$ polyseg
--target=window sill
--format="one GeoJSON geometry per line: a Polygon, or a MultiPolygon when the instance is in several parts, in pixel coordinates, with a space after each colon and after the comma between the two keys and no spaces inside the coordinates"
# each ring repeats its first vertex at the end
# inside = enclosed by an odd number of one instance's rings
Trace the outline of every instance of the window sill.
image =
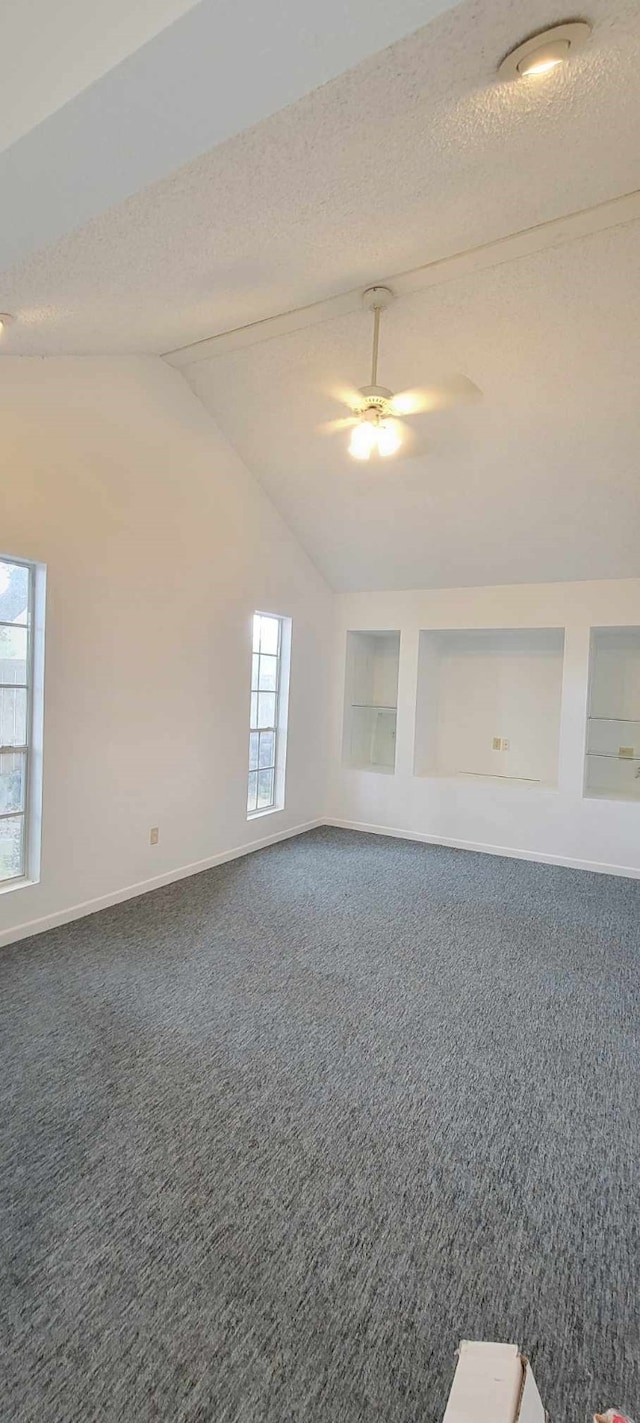
{"type": "Polygon", "coordinates": [[[25,877],[20,877],[4,883],[0,883],[0,895],[13,891],[36,885],[38,880],[25,877]]]}
{"type": "Polygon", "coordinates": [[[271,806],[247,814],[247,820],[250,821],[275,813],[281,812],[284,808],[284,806],[277,805],[271,806]]]}

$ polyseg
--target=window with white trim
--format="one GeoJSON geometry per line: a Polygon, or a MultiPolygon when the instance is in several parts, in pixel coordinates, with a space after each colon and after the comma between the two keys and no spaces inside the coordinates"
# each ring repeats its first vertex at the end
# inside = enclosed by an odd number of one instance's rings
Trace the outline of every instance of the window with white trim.
{"type": "Polygon", "coordinates": [[[248,794],[247,813],[249,817],[282,807],[284,803],[284,781],[288,692],[290,620],[279,616],[256,612],[253,617],[252,632],[252,664],[250,710],[248,794]]]}
{"type": "Polygon", "coordinates": [[[36,568],[34,564],[2,557],[0,561],[0,887],[28,877],[29,809],[31,800],[33,724],[34,617],[36,568]]]}

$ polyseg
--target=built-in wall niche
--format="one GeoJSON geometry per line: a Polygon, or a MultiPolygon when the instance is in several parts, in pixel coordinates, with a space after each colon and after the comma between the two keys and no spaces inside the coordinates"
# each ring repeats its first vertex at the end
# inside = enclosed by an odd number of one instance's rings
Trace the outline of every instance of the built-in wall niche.
{"type": "Polygon", "coordinates": [[[564,630],[555,628],[421,631],[420,635],[414,771],[416,775],[458,777],[534,786],[557,785],[564,630]]]}
{"type": "Polygon", "coordinates": [[[400,641],[400,631],[348,631],[347,636],[343,759],[350,767],[390,774],[395,770],[397,702],[400,641]]]}
{"type": "Polygon", "coordinates": [[[585,793],[589,796],[619,799],[640,800],[640,627],[592,629],[591,638],[590,678],[586,749],[585,793]]]}

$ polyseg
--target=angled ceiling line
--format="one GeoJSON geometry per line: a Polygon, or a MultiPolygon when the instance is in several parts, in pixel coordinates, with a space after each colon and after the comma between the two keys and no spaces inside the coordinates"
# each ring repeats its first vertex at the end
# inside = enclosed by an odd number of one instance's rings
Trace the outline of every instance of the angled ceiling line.
{"type": "MultiPolygon", "coordinates": [[[[375,275],[375,281],[390,286],[398,297],[450,282],[476,272],[509,263],[550,247],[565,244],[596,233],[628,224],[640,219],[640,190],[634,190],[615,198],[536,225],[392,276],[375,275]]],[[[164,353],[161,357],[174,368],[181,369],[229,352],[253,345],[329,321],[362,309],[363,285],[340,294],[225,331],[164,353]]]]}

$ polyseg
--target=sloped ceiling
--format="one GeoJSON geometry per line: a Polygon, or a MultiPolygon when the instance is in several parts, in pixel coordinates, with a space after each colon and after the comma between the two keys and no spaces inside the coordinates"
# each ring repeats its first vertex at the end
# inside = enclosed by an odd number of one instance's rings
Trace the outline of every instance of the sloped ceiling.
{"type": "MultiPolygon", "coordinates": [[[[0,307],[20,315],[10,339],[13,354],[163,351],[331,295],[613,197],[640,186],[640,107],[637,97],[640,68],[640,8],[635,0],[589,0],[595,30],[589,46],[575,62],[543,83],[499,84],[495,64],[511,45],[558,14],[550,0],[468,0],[419,30],[210,152],[1,276],[0,307]]],[[[162,42],[197,18],[195,10],[161,37],[162,42]]],[[[91,184],[103,180],[100,164],[91,184]]],[[[130,147],[138,147],[134,126],[130,147]]]]}
{"type": "Polygon", "coordinates": [[[410,420],[420,448],[414,457],[359,464],[347,454],[348,432],[325,433],[317,427],[343,413],[335,394],[368,381],[371,318],[360,311],[194,364],[184,374],[273,498],[332,585],[339,589],[407,588],[637,576],[640,572],[640,440],[638,416],[638,372],[640,368],[640,222],[634,222],[501,264],[399,299],[385,314],[382,328],[380,378],[397,392],[461,371],[481,388],[482,401],[410,420]]]}
{"type": "Polygon", "coordinates": [[[10,0],[5,0],[0,9],[0,51],[3,55],[2,98],[0,106],[0,150],[7,148],[192,7],[196,0],[137,0],[111,0],[105,5],[89,4],[84,0],[10,0]]]}
{"type": "MultiPolygon", "coordinates": [[[[451,6],[451,0],[333,0],[277,0],[200,0],[196,5],[176,0],[153,0],[141,11],[141,0],[133,0],[129,16],[119,0],[103,8],[104,15],[84,14],[79,0],[65,0],[47,9],[43,0],[26,0],[26,16],[14,18],[20,0],[12,0],[0,13],[0,38],[15,38],[18,52],[3,51],[4,62],[15,66],[25,88],[16,107],[17,129],[58,103],[57,110],[0,155],[0,185],[3,201],[3,222],[0,228],[0,269],[50,243],[232,136],[271,115],[451,6]],[[135,47],[135,34],[145,30],[153,37],[135,47]],[[119,46],[126,57],[114,63],[119,46]]],[[[4,124],[11,129],[10,112],[4,124]]]]}
{"type": "Polygon", "coordinates": [[[547,0],[467,0],[454,9],[441,6],[432,22],[280,109],[3,273],[0,304],[20,317],[6,337],[7,353],[46,354],[143,351],[167,354],[221,333],[223,339],[176,356],[187,380],[274,500],[335,588],[383,588],[631,576],[640,574],[640,436],[636,414],[639,347],[640,235],[636,190],[640,189],[640,9],[634,0],[590,0],[593,39],[578,58],[540,83],[498,84],[495,64],[525,34],[565,17],[547,0]],[[400,297],[385,318],[380,376],[391,388],[415,387],[460,371],[482,388],[482,401],[417,421],[418,447],[411,458],[361,467],[347,457],[345,435],[327,436],[317,427],[341,414],[334,391],[368,380],[370,321],[358,308],[357,288],[427,264],[441,263],[430,286],[399,284],[400,297]],[[503,239],[530,229],[534,238],[515,248],[503,239]],[[570,230],[553,223],[574,212],[586,215],[570,230]],[[609,203],[613,211],[602,223],[588,216],[609,203]],[[293,311],[293,330],[269,319],[293,311]],[[471,253],[471,262],[447,266],[455,253],[471,253]],[[492,248],[490,261],[472,258],[484,243],[492,248]],[[250,325],[237,340],[223,334],[250,325]]]}

